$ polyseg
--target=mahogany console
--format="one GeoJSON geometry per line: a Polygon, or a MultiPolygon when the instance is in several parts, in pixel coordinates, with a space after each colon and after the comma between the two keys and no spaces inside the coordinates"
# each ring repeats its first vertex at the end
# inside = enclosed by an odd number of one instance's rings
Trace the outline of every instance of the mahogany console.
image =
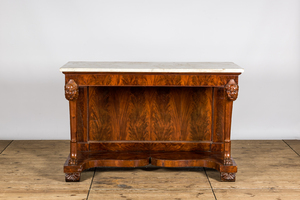
{"type": "Polygon", "coordinates": [[[235,181],[235,175],[237,171],[237,166],[231,155],[231,122],[233,101],[237,99],[238,93],[238,77],[244,70],[233,63],[211,63],[189,62],[185,63],[171,62],[160,63],[149,62],[69,62],[60,69],[65,75],[65,97],[69,101],[71,137],[70,144],[70,154],[64,165],[65,181],[79,181],[81,172],[85,169],[104,166],[109,167],[134,167],[145,166],[150,164],[162,167],[208,167],[220,171],[222,181],[235,181]]]}

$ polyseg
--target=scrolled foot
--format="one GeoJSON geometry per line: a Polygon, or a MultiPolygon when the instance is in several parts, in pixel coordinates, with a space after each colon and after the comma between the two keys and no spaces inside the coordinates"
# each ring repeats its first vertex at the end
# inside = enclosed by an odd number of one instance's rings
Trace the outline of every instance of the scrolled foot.
{"type": "Polygon", "coordinates": [[[81,173],[65,173],[65,181],[68,182],[79,182],[80,181],[80,177],[81,173]]]}
{"type": "Polygon", "coordinates": [[[221,172],[221,181],[228,182],[235,182],[236,173],[231,173],[221,172]]]}

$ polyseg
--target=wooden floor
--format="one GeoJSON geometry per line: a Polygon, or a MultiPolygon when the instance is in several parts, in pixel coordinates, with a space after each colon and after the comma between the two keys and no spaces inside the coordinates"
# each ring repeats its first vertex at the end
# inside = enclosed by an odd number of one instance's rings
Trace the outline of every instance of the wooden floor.
{"type": "Polygon", "coordinates": [[[0,199],[87,199],[130,200],[139,199],[143,200],[152,199],[174,200],[213,199],[221,200],[226,199],[234,200],[261,199],[289,200],[300,199],[300,141],[232,141],[232,155],[238,166],[236,182],[220,182],[218,171],[205,168],[163,168],[149,167],[133,169],[103,168],[94,169],[82,173],[81,182],[77,183],[66,183],[64,180],[63,165],[69,153],[69,141],[4,141],[0,141],[0,199]]]}

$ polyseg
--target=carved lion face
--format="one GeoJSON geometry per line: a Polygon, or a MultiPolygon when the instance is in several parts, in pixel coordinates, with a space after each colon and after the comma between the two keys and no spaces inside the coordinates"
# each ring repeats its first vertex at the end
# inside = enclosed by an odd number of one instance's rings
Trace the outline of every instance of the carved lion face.
{"type": "Polygon", "coordinates": [[[66,99],[70,100],[68,101],[76,100],[78,96],[79,92],[78,93],[78,88],[75,82],[73,81],[69,81],[69,83],[65,85],[65,95],[66,99]]]}
{"type": "Polygon", "coordinates": [[[234,84],[230,84],[226,85],[226,91],[229,99],[234,101],[235,100],[237,99],[238,93],[238,85],[234,84]]]}

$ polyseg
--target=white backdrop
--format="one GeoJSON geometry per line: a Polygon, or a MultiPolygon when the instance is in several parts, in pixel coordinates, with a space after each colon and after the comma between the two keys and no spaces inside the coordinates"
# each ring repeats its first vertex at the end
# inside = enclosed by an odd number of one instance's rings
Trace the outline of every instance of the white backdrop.
{"type": "Polygon", "coordinates": [[[0,82],[1,86],[0,97],[0,139],[69,139],[69,127],[68,104],[64,97],[64,76],[59,72],[59,68],[68,61],[180,61],[184,62],[209,61],[232,61],[246,69],[240,77],[240,94],[234,105],[232,132],[232,139],[300,139],[300,0],[211,0],[207,1],[195,0],[111,0],[103,1],[47,0],[0,0],[0,82]]]}

